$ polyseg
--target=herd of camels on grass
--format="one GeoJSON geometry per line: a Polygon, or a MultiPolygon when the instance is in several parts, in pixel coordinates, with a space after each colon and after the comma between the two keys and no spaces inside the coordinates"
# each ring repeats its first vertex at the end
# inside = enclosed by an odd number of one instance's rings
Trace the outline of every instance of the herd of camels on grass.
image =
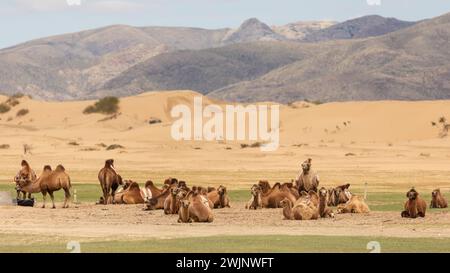
{"type": "MultiPolygon", "coordinates": [[[[222,186],[217,188],[194,186],[190,188],[185,181],[180,181],[174,178],[166,179],[162,188],[156,187],[152,181],[147,181],[143,189],[139,187],[139,183],[129,180],[123,180],[114,167],[114,159],[105,160],[105,166],[99,171],[98,178],[103,194],[97,204],[144,204],[144,210],[150,210],[163,209],[165,214],[179,214],[178,222],[184,223],[195,222],[212,222],[214,218],[213,209],[230,208],[230,201],[226,187],[222,186]]],[[[301,170],[295,181],[288,183],[277,183],[271,187],[268,181],[260,181],[251,187],[251,198],[246,205],[246,209],[275,208],[283,208],[283,215],[286,220],[314,220],[320,218],[334,217],[335,213],[331,207],[336,207],[336,213],[368,213],[370,210],[363,197],[352,194],[349,189],[350,184],[327,189],[323,187],[319,188],[319,177],[311,168],[312,159],[308,159],[301,164],[301,170]]],[[[54,208],[54,192],[64,189],[65,197],[63,208],[68,208],[71,196],[71,180],[64,167],[60,164],[54,170],[48,165],[44,167],[41,175],[38,178],[26,160],[21,163],[22,168],[14,178],[16,184],[17,198],[22,194],[25,200],[27,194],[30,199],[32,193],[43,193],[43,208],[45,208],[47,193],[50,197],[54,208]]],[[[411,218],[424,217],[427,206],[425,201],[420,197],[418,192],[413,188],[406,193],[407,198],[401,216],[411,218]]],[[[447,202],[438,188],[432,192],[431,208],[447,208],[447,202]]]]}

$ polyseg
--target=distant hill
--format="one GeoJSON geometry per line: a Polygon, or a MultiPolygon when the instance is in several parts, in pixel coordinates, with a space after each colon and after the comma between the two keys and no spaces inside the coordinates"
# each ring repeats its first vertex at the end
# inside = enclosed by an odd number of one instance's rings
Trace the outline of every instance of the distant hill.
{"type": "Polygon", "coordinates": [[[324,101],[371,100],[384,100],[388,99],[407,100],[450,99],[450,19],[450,13],[436,18],[422,22],[410,27],[378,37],[359,40],[333,41],[322,43],[313,43],[316,47],[315,53],[305,58],[274,70],[254,80],[237,83],[210,93],[211,97],[235,101],[257,101],[274,100],[282,102],[287,102],[299,100],[324,101]]]}
{"type": "Polygon", "coordinates": [[[416,22],[411,22],[401,21],[394,18],[387,18],[376,15],[371,15],[350,20],[330,26],[330,27],[311,32],[305,35],[302,40],[310,42],[315,42],[332,40],[345,39],[366,38],[368,37],[379,36],[405,28],[414,25],[416,22]]]}
{"type": "MultiPolygon", "coordinates": [[[[328,66],[322,63],[347,56],[346,48],[366,42],[350,39],[350,43],[338,40],[347,38],[340,34],[331,35],[336,41],[322,42],[308,41],[314,36],[321,37],[332,30],[339,34],[343,25],[359,25],[359,30],[351,38],[360,38],[372,35],[380,35],[412,24],[386,18],[369,16],[338,24],[331,22],[299,22],[277,27],[270,27],[254,18],[247,20],[237,29],[226,28],[214,30],[180,27],[135,27],[120,25],[39,39],[0,50],[0,90],[9,95],[18,92],[28,94],[40,99],[67,100],[94,98],[107,95],[126,96],[153,90],[191,89],[214,96],[240,100],[251,100],[251,92],[258,92],[258,96],[276,100],[290,100],[290,97],[317,97],[308,95],[290,95],[303,93],[291,89],[292,85],[320,74],[309,72],[301,73],[306,69],[303,65],[321,65],[320,69],[323,74],[328,66]],[[272,77],[269,82],[264,81],[268,77],[272,77]],[[394,23],[380,23],[381,21],[394,23]]],[[[375,54],[372,61],[377,63],[379,57],[375,54]]],[[[336,97],[324,95],[323,100],[336,97]]],[[[367,67],[360,65],[361,72],[367,67]]],[[[400,53],[391,48],[389,52],[400,53]]],[[[309,70],[318,69],[309,66],[309,70]]],[[[330,93],[324,89],[323,93],[330,93]]]]}

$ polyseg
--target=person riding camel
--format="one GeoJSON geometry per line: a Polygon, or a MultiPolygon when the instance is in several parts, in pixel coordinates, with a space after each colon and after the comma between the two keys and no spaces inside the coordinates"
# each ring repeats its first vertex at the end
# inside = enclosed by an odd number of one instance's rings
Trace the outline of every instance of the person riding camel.
{"type": "MultiPolygon", "coordinates": [[[[22,168],[17,174],[14,178],[14,181],[16,185],[17,197],[17,199],[20,199],[20,193],[23,193],[23,199],[27,198],[26,197],[26,192],[21,191],[20,188],[19,183],[22,182],[28,182],[35,181],[37,178],[36,174],[33,169],[32,170],[30,166],[26,160],[22,160],[21,165],[22,168]]],[[[29,193],[28,192],[28,196],[29,200],[31,198],[31,194],[29,193]]]]}

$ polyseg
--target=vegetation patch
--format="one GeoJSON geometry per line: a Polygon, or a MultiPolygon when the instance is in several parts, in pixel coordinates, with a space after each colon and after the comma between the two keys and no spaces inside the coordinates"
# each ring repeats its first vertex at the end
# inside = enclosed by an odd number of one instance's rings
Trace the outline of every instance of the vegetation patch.
{"type": "Polygon", "coordinates": [[[0,149],[9,149],[10,147],[10,145],[8,144],[1,144],[0,147],[0,149]]]}
{"type": "Polygon", "coordinates": [[[22,109],[18,111],[16,115],[18,117],[24,116],[28,114],[29,112],[29,110],[27,109],[22,109]]]}
{"type": "Polygon", "coordinates": [[[125,148],[124,146],[117,144],[111,144],[113,145],[109,145],[106,149],[107,150],[124,149],[125,148]]]}
{"type": "Polygon", "coordinates": [[[0,114],[6,113],[10,111],[11,107],[5,103],[1,103],[0,106],[0,114]]]}
{"type": "Polygon", "coordinates": [[[99,113],[104,114],[114,114],[118,112],[119,108],[119,100],[117,97],[109,96],[99,100],[93,105],[87,106],[83,112],[85,114],[99,113]]]}

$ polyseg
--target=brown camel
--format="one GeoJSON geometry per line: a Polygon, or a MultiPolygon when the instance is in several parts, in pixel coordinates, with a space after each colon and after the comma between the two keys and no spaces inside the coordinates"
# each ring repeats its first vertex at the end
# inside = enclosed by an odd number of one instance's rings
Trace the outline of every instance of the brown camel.
{"type": "Polygon", "coordinates": [[[284,198],[288,198],[290,200],[294,203],[296,200],[295,196],[294,196],[286,185],[282,186],[280,183],[276,183],[270,190],[265,193],[262,193],[261,196],[262,207],[265,208],[279,208],[280,206],[280,201],[284,199],[284,198]]]}
{"type": "Polygon", "coordinates": [[[189,215],[191,219],[195,222],[213,222],[214,218],[208,199],[197,189],[197,190],[190,195],[188,194],[189,199],[190,203],[189,208],[189,215]]]}
{"type": "MultiPolygon", "coordinates": [[[[23,197],[22,199],[26,199],[27,195],[26,191],[21,191],[19,188],[19,184],[21,181],[26,183],[36,181],[37,177],[35,173],[26,160],[22,160],[21,165],[21,169],[14,178],[14,181],[16,185],[17,197],[17,199],[21,199],[20,198],[21,193],[23,197]]],[[[31,199],[31,193],[28,193],[28,199],[31,199]]]]}
{"type": "Polygon", "coordinates": [[[283,214],[285,219],[294,220],[315,220],[319,218],[318,208],[312,203],[310,199],[310,195],[304,191],[303,191],[299,200],[294,203],[288,198],[284,198],[280,203],[283,208],[283,214]]]}
{"type": "Polygon", "coordinates": [[[251,198],[248,202],[245,207],[247,209],[255,209],[262,208],[262,191],[259,185],[255,184],[251,187],[251,193],[252,197],[251,198]]]}
{"type": "Polygon", "coordinates": [[[329,206],[336,206],[340,204],[344,204],[349,201],[352,196],[352,194],[349,190],[350,184],[346,184],[334,188],[329,190],[328,205],[329,206]]]}
{"type": "Polygon", "coordinates": [[[135,182],[131,182],[131,183],[127,189],[123,194],[122,196],[122,200],[124,204],[142,204],[144,203],[144,199],[142,194],[142,190],[140,189],[139,184],[135,182]]]}
{"type": "Polygon", "coordinates": [[[110,159],[105,161],[105,166],[99,171],[98,178],[102,189],[103,195],[104,204],[113,203],[115,193],[119,186],[123,183],[120,175],[118,175],[114,167],[114,159],[110,159]]]}
{"type": "Polygon", "coordinates": [[[71,185],[71,181],[69,175],[65,172],[65,168],[59,164],[53,172],[50,166],[45,166],[41,176],[34,181],[27,181],[23,180],[19,182],[19,186],[20,190],[29,193],[36,193],[41,192],[43,196],[43,204],[42,208],[45,208],[46,202],[46,197],[48,193],[51,197],[52,203],[52,208],[56,208],[54,201],[54,192],[63,189],[65,193],[65,198],[63,208],[68,208],[71,195],[70,193],[71,185]]]}
{"type": "Polygon", "coordinates": [[[413,188],[407,192],[406,197],[409,199],[405,202],[404,209],[405,209],[401,214],[402,217],[411,218],[417,218],[417,216],[421,217],[425,217],[426,209],[427,206],[425,201],[421,198],[419,197],[419,193],[413,188]]]}
{"type": "Polygon", "coordinates": [[[326,188],[322,187],[319,191],[319,203],[318,208],[320,217],[325,218],[329,217],[334,218],[334,214],[332,210],[327,206],[328,202],[327,197],[328,199],[328,192],[326,188]]]}
{"type": "Polygon", "coordinates": [[[208,188],[208,191],[207,198],[212,201],[214,208],[221,208],[230,207],[229,202],[229,198],[228,196],[226,187],[225,187],[221,185],[217,190],[214,188],[208,188]]]}
{"type": "Polygon", "coordinates": [[[445,199],[440,190],[441,189],[435,189],[432,193],[432,199],[430,204],[430,208],[447,208],[448,206],[447,200],[445,199]]]}
{"type": "Polygon", "coordinates": [[[164,209],[164,204],[166,199],[171,193],[171,189],[176,188],[176,184],[173,184],[167,188],[164,189],[160,194],[145,201],[145,206],[146,204],[145,210],[151,210],[164,209]]]}
{"type": "Polygon", "coordinates": [[[337,208],[337,213],[369,213],[370,211],[369,207],[368,206],[365,202],[363,198],[355,195],[353,195],[347,203],[343,204],[339,204],[337,208]]]}
{"type": "Polygon", "coordinates": [[[184,200],[180,200],[180,205],[178,213],[179,215],[178,223],[191,223],[192,221],[191,216],[190,218],[189,211],[190,201],[186,199],[182,199],[184,200]]]}
{"type": "Polygon", "coordinates": [[[164,213],[167,214],[177,214],[179,209],[179,200],[177,200],[177,197],[179,192],[179,188],[170,188],[170,193],[166,198],[164,201],[164,213]]]}
{"type": "Polygon", "coordinates": [[[297,177],[296,182],[296,186],[299,193],[300,193],[304,191],[308,192],[312,190],[316,192],[319,185],[319,177],[311,168],[312,163],[312,159],[310,158],[309,158],[301,164],[301,168],[302,168],[301,172],[297,177]]]}

